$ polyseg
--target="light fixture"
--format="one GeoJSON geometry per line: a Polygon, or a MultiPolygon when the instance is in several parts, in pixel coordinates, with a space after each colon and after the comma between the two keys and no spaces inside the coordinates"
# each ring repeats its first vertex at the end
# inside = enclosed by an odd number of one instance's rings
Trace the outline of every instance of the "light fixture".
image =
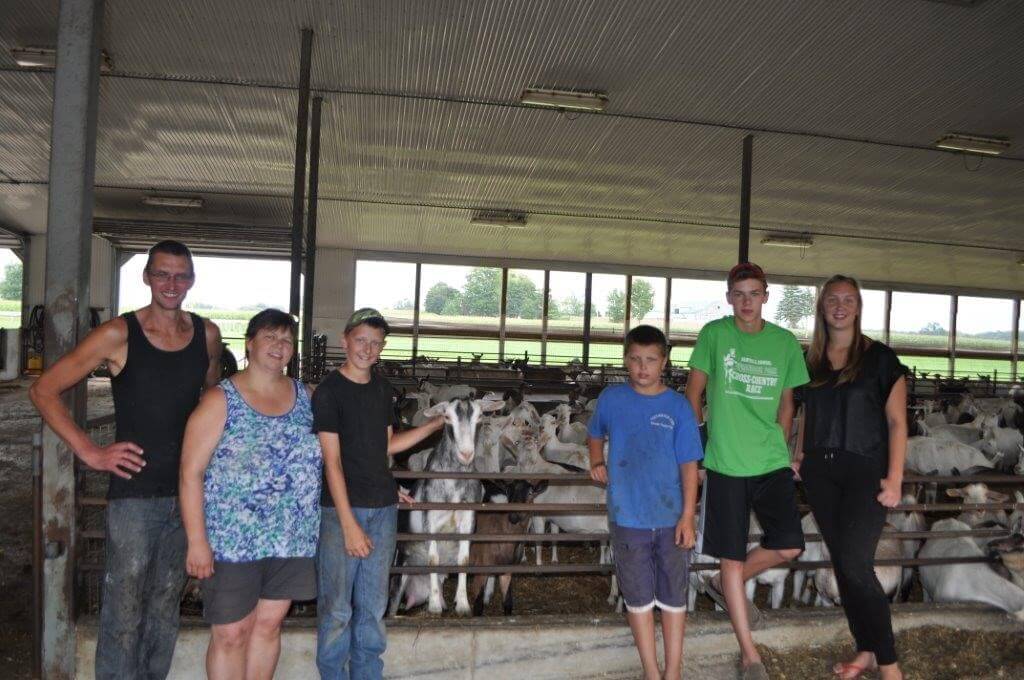
{"type": "Polygon", "coordinates": [[[1001,137],[990,137],[972,134],[956,133],[948,133],[936,141],[935,145],[939,148],[949,150],[988,155],[999,155],[1011,148],[1009,139],[1001,137]]]}
{"type": "Polygon", "coordinates": [[[196,208],[202,208],[204,204],[204,199],[197,197],[164,196],[158,195],[147,195],[142,198],[142,203],[151,206],[177,208],[183,209],[196,208]]]}
{"type": "Polygon", "coordinates": [[[489,227],[520,230],[527,228],[527,219],[525,213],[495,211],[481,211],[474,214],[469,222],[474,226],[489,227]]]}
{"type": "Polygon", "coordinates": [[[806,248],[813,246],[813,240],[810,236],[778,235],[768,235],[761,239],[762,245],[780,247],[806,248]]]}
{"type": "MultiPolygon", "coordinates": [[[[10,50],[12,56],[19,67],[30,69],[54,69],[56,65],[56,50],[52,48],[40,47],[15,47],[10,50]]],[[[109,72],[113,70],[111,59],[105,50],[101,50],[100,59],[100,72],[109,72]]]]}
{"type": "Polygon", "coordinates": [[[528,105],[558,109],[602,112],[609,100],[604,93],[595,91],[578,91],[528,88],[523,91],[520,97],[520,103],[528,105]]]}

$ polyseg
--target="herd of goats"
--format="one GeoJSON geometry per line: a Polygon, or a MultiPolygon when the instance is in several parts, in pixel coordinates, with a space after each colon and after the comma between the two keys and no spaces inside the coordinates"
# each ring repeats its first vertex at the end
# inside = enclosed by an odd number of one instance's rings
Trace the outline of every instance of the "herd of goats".
{"type": "MultiPolygon", "coordinates": [[[[902,505],[892,511],[876,554],[878,580],[894,600],[906,601],[917,576],[926,602],[982,602],[1024,618],[1024,495],[1017,489],[1012,497],[978,482],[945,487],[945,494],[962,502],[960,512],[920,513],[922,499],[934,504],[939,484],[906,484],[902,505]],[[921,566],[891,564],[893,560],[916,560],[921,566]],[[891,537],[894,532],[917,532],[914,538],[891,537]]],[[[396,404],[396,416],[407,427],[443,414],[447,425],[432,443],[399,462],[410,470],[438,473],[513,473],[552,477],[588,470],[587,424],[596,400],[565,398],[558,402],[535,402],[492,392],[481,396],[469,385],[435,385],[423,380],[416,391],[404,393],[396,404]]],[[[975,475],[1004,475],[1008,486],[1018,479],[1024,489],[1024,392],[1014,388],[1008,398],[978,398],[966,393],[916,403],[910,410],[911,427],[906,466],[908,475],[928,476],[975,475]]],[[[424,568],[395,576],[389,614],[427,604],[428,611],[439,615],[445,608],[442,586],[446,573],[424,573],[431,567],[515,565],[526,559],[523,543],[458,540],[401,541],[395,566],[424,568]]],[[[539,512],[477,512],[460,509],[414,509],[408,513],[408,531],[418,534],[519,534],[553,532],[599,535],[601,565],[611,563],[605,514],[543,514],[539,512]]],[[[499,479],[445,478],[439,474],[416,480],[411,492],[418,503],[563,504],[604,504],[606,491],[597,485],[566,482],[499,479]]],[[[766,571],[747,585],[751,599],[757,584],[769,585],[771,607],[781,607],[789,574],[793,573],[792,601],[831,607],[840,601],[833,571],[799,567],[766,571]]],[[[458,573],[454,612],[460,615],[480,614],[499,583],[505,614],[512,613],[512,574],[458,573]]],[[[712,574],[714,561],[695,554],[690,589],[690,608],[712,574]]],[[[799,562],[823,562],[830,558],[822,541],[810,540],[799,562]]],[[[802,519],[805,535],[819,533],[811,513],[802,519]]],[[[608,605],[622,607],[613,574],[608,605]]],[[[542,544],[535,541],[537,565],[541,564],[542,544]]],[[[551,562],[557,562],[557,543],[551,543],[551,562]]],[[[761,533],[756,521],[752,521],[752,536],[761,533]]]]}

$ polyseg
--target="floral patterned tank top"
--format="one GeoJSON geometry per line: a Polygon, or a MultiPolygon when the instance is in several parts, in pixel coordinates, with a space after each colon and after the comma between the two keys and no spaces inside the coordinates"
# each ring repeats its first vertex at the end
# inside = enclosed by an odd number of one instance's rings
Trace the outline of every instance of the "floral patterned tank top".
{"type": "Polygon", "coordinates": [[[312,412],[309,396],[301,383],[294,381],[296,395],[293,409],[281,416],[266,416],[248,405],[229,378],[220,382],[227,401],[227,415],[224,430],[206,470],[204,481],[204,510],[208,539],[216,561],[247,562],[266,558],[315,557],[319,530],[319,506],[322,460],[318,438],[312,431],[312,412]]]}

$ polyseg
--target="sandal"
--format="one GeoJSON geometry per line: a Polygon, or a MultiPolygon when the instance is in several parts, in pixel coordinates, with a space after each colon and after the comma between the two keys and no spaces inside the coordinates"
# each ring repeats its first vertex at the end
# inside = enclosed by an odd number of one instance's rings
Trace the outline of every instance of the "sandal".
{"type": "Polygon", "coordinates": [[[854,663],[840,662],[833,666],[833,673],[842,680],[855,680],[865,673],[872,671],[877,670],[877,666],[862,666],[854,663]]]}
{"type": "MultiPolygon", "coordinates": [[[[704,583],[704,592],[719,606],[728,613],[728,608],[725,596],[720,587],[715,584],[714,578],[709,578],[704,583]]],[[[758,628],[762,618],[760,611],[753,602],[748,600],[746,604],[748,627],[752,631],[758,628]]]]}

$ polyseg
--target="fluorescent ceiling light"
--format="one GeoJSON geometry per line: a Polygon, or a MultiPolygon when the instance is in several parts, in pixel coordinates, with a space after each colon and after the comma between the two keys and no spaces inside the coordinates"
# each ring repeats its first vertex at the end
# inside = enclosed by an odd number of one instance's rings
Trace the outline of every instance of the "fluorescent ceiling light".
{"type": "Polygon", "coordinates": [[[553,90],[528,88],[523,91],[520,98],[521,103],[535,106],[561,109],[599,112],[604,110],[608,100],[607,96],[603,93],[594,91],[553,90]]]}
{"type": "MultiPolygon", "coordinates": [[[[52,48],[38,47],[27,47],[23,48],[15,47],[10,50],[12,56],[19,67],[30,69],[54,69],[56,65],[56,50],[52,48]]],[[[100,65],[101,72],[110,72],[113,68],[110,58],[105,50],[101,50],[100,65]]]]}
{"type": "Polygon", "coordinates": [[[473,226],[492,227],[510,229],[524,229],[528,226],[525,213],[505,212],[483,211],[473,215],[470,222],[473,226]]]}
{"type": "Polygon", "coordinates": [[[1011,148],[1008,138],[982,136],[973,134],[949,133],[935,142],[936,147],[943,149],[989,155],[999,155],[1011,148]]]}
{"type": "Polygon", "coordinates": [[[762,245],[781,247],[806,248],[813,246],[813,241],[810,237],[783,235],[768,235],[761,240],[762,245]]]}
{"type": "Polygon", "coordinates": [[[148,205],[153,206],[179,208],[202,208],[204,203],[203,198],[193,197],[165,196],[152,195],[143,196],[142,203],[148,205]]]}

